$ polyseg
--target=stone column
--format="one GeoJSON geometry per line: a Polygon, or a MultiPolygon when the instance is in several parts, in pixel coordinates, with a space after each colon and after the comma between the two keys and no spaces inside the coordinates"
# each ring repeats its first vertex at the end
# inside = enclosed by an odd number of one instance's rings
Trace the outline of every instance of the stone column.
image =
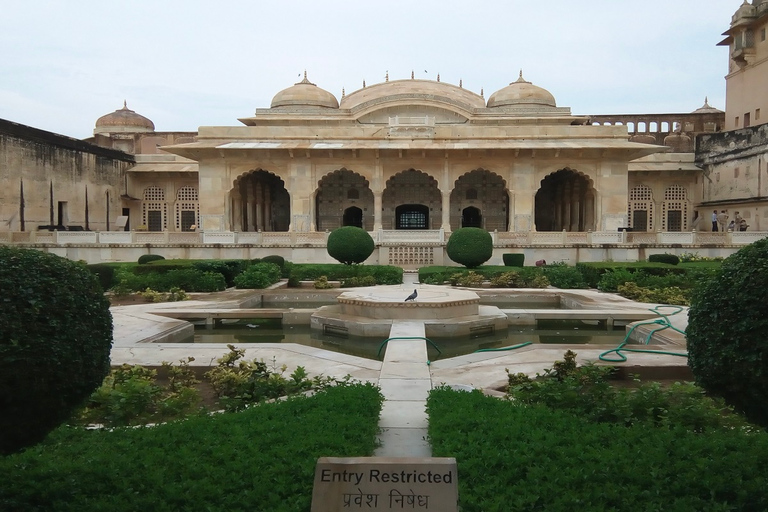
{"type": "Polygon", "coordinates": [[[255,186],[255,226],[257,231],[264,231],[263,204],[264,198],[263,187],[261,183],[256,183],[255,186]]]}
{"type": "Polygon", "coordinates": [[[581,219],[579,214],[580,206],[580,188],[578,182],[574,182],[572,188],[570,203],[570,227],[569,231],[578,232],[581,219]]]}
{"type": "Polygon", "coordinates": [[[246,216],[245,220],[247,228],[247,231],[251,232],[256,231],[255,224],[255,201],[254,186],[253,181],[249,179],[246,184],[246,216]]]}
{"type": "Polygon", "coordinates": [[[242,198],[239,191],[233,191],[232,204],[232,229],[235,231],[242,231],[242,198]]]}
{"type": "Polygon", "coordinates": [[[378,190],[373,191],[374,201],[374,220],[373,231],[376,232],[380,231],[382,228],[382,191],[378,190]]]}
{"type": "Polygon", "coordinates": [[[442,205],[442,221],[441,228],[445,233],[451,232],[450,219],[450,199],[451,191],[441,191],[442,205]]]}

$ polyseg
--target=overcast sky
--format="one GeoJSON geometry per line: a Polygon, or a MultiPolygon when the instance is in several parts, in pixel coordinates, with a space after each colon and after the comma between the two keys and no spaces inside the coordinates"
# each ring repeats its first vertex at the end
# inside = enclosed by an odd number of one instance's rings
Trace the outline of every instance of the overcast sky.
{"type": "Polygon", "coordinates": [[[298,81],[306,68],[310,81],[340,97],[343,86],[348,94],[362,86],[382,82],[388,70],[390,79],[421,78],[454,83],[479,93],[482,87],[486,97],[516,79],[521,68],[526,79],[552,92],[559,106],[569,106],[574,114],[604,114],[690,112],[702,105],[706,95],[711,105],[724,110],[728,49],[716,46],[742,0],[474,0],[395,0],[372,2],[362,0],[266,1],[137,0],[129,2],[78,0],[66,1],[0,0],[0,118],[79,138],[91,136],[96,118],[122,107],[125,98],[129,107],[154,121],[157,131],[192,130],[209,125],[240,125],[236,118],[250,116],[256,108],[268,107],[274,94],[298,81]]]}

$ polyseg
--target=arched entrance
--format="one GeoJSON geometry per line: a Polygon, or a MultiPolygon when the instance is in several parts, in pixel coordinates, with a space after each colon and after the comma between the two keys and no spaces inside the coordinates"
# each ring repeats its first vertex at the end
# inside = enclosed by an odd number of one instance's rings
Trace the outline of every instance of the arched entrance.
{"type": "Polygon", "coordinates": [[[237,231],[288,231],[290,223],[290,197],[282,179],[272,173],[262,170],[255,170],[236,179],[231,195],[232,206],[231,213],[233,229],[237,231]]]}
{"type": "Polygon", "coordinates": [[[414,169],[410,169],[396,174],[387,181],[386,186],[382,194],[382,229],[439,229],[442,213],[442,199],[436,180],[426,173],[414,169]],[[432,224],[437,223],[437,228],[432,224]]]}
{"type": "Polygon", "coordinates": [[[541,182],[541,186],[535,197],[535,225],[537,231],[556,231],[583,232],[595,229],[595,192],[590,180],[582,174],[569,169],[562,169],[544,178],[541,182]]]}
{"type": "Polygon", "coordinates": [[[354,206],[347,208],[344,212],[342,222],[342,226],[352,226],[362,228],[363,226],[363,211],[359,208],[354,206]]]}
{"type": "Polygon", "coordinates": [[[325,176],[319,181],[315,201],[315,224],[318,231],[332,230],[342,226],[352,225],[372,231],[374,219],[373,210],[374,202],[373,193],[369,187],[369,182],[362,176],[352,171],[340,169],[325,176]]]}
{"type": "Polygon", "coordinates": [[[476,169],[461,176],[456,180],[450,198],[451,213],[450,224],[454,227],[478,227],[491,231],[495,230],[508,231],[509,215],[509,198],[506,188],[506,183],[501,177],[490,171],[482,169],[476,169]]]}
{"type": "Polygon", "coordinates": [[[462,210],[462,214],[461,227],[472,227],[481,228],[483,227],[481,211],[477,207],[470,206],[462,210]]]}

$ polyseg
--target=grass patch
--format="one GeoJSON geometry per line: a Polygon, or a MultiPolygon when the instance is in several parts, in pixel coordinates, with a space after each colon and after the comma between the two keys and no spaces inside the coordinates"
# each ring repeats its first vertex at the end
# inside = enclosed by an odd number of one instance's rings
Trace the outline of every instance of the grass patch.
{"type": "Polygon", "coordinates": [[[371,456],[374,450],[382,398],[378,389],[369,383],[329,388],[312,397],[295,397],[284,401],[256,406],[240,413],[198,417],[155,427],[92,431],[73,428],[59,428],[43,444],[16,455],[0,458],[0,473],[4,475],[0,491],[0,510],[51,511],[182,511],[308,511],[310,506],[316,459],[323,456],[371,456]]]}
{"type": "Polygon", "coordinates": [[[428,400],[429,434],[434,456],[454,456],[458,461],[460,502],[463,512],[498,510],[572,510],[576,505],[579,510],[678,510],[685,511],[768,510],[768,483],[764,475],[764,462],[768,454],[768,434],[731,429],[695,433],[684,428],[650,428],[646,425],[624,426],[611,423],[595,423],[570,413],[551,409],[541,405],[526,405],[487,397],[478,392],[469,393],[440,388],[432,391],[428,400]]]}

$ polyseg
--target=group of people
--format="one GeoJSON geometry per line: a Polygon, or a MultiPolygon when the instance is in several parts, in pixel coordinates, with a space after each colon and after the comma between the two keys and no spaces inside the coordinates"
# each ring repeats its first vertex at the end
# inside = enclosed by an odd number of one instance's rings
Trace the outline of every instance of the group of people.
{"type": "Polygon", "coordinates": [[[716,232],[719,231],[723,232],[727,230],[732,231],[746,231],[748,227],[745,219],[741,216],[739,211],[735,212],[734,218],[728,223],[729,216],[726,210],[721,210],[718,214],[718,210],[713,210],[712,217],[712,231],[716,232]]]}

